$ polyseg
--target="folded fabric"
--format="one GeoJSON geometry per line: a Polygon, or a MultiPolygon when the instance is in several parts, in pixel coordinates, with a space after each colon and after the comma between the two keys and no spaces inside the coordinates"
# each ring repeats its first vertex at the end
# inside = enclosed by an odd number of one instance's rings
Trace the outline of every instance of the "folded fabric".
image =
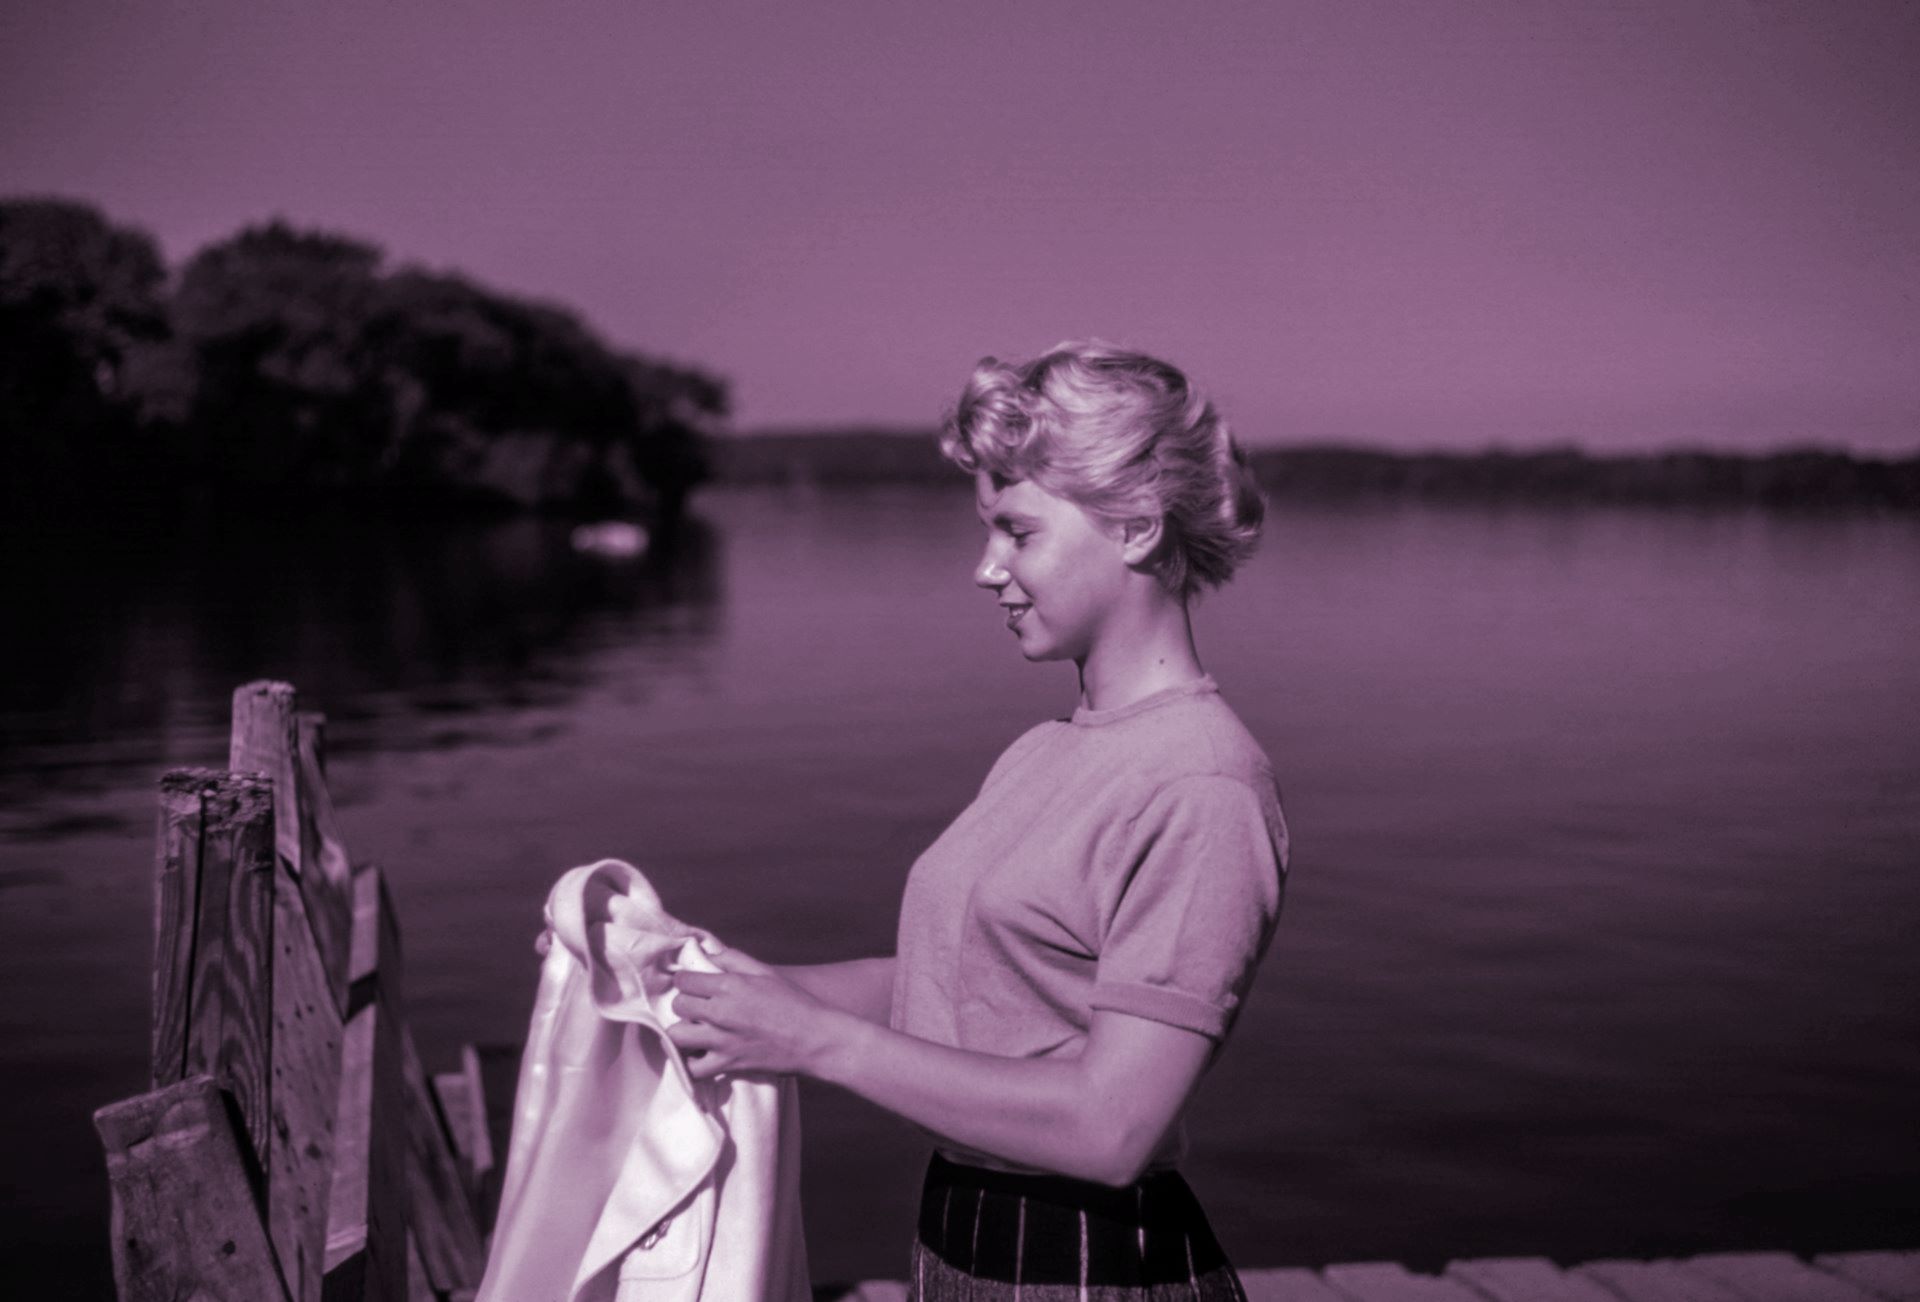
{"type": "Polygon", "coordinates": [[[695,1082],[665,1030],[677,1019],[671,973],[680,967],[717,972],[702,945],[719,948],[711,935],[673,919],[638,869],[617,859],[567,871],[550,892],[546,913],[549,940],[522,1064],[499,1213],[477,1302],[811,1302],[800,1214],[798,1095],[792,1077],[726,1076],[695,1082]]]}

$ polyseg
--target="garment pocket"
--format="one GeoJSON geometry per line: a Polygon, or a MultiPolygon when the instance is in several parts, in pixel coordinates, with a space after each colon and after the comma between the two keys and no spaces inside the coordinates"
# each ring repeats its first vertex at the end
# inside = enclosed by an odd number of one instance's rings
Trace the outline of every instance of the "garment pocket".
{"type": "Polygon", "coordinates": [[[621,1261],[616,1302],[638,1302],[649,1295],[637,1286],[643,1282],[681,1278],[701,1263],[712,1234],[715,1191],[710,1179],[670,1213],[640,1236],[621,1261]]]}

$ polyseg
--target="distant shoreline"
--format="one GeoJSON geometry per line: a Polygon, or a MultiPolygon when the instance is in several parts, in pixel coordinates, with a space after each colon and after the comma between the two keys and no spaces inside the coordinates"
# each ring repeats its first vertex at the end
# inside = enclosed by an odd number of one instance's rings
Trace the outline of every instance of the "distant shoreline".
{"type": "MultiPolygon", "coordinates": [[[[1338,443],[1249,448],[1256,476],[1270,497],[1287,501],[1402,500],[1560,504],[1741,505],[1786,509],[1871,509],[1920,512],[1920,452],[1886,459],[1809,446],[1750,454],[1687,450],[1597,455],[1570,448],[1460,452],[1399,452],[1338,443]]],[[[712,437],[706,445],[715,484],[851,485],[950,482],[958,472],[940,457],[933,430],[848,429],[742,433],[712,437]]]]}

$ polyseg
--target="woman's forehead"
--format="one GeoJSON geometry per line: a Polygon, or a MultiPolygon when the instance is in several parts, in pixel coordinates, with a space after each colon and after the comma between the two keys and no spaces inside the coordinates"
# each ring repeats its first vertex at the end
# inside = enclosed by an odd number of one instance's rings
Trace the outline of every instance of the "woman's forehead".
{"type": "Polygon", "coordinates": [[[975,474],[975,499],[977,512],[984,518],[999,513],[1018,513],[1033,514],[1044,512],[1050,504],[1060,500],[1028,480],[1009,480],[983,469],[975,474]]]}

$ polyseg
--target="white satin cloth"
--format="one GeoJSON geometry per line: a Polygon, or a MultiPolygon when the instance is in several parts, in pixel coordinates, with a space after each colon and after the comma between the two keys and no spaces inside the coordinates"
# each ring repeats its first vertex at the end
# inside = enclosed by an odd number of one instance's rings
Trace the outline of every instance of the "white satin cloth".
{"type": "Polygon", "coordinates": [[[671,918],[639,870],[620,860],[605,860],[568,871],[551,890],[545,911],[550,936],[518,1084],[499,1213],[477,1302],[812,1302],[800,1215],[798,1093],[793,1078],[743,1076],[694,1081],[664,1029],[675,1021],[672,970],[718,971],[701,946],[717,944],[710,935],[671,918]]]}

